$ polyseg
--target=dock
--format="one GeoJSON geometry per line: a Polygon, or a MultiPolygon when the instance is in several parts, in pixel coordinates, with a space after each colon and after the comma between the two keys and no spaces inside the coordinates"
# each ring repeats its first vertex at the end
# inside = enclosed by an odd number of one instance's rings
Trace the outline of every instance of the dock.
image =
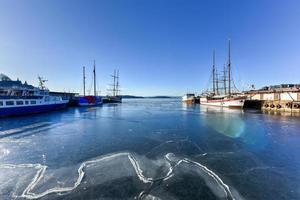
{"type": "Polygon", "coordinates": [[[300,84],[282,84],[280,85],[270,86],[257,90],[252,90],[245,92],[248,98],[244,105],[244,109],[258,109],[266,111],[287,112],[300,112],[300,84]]]}

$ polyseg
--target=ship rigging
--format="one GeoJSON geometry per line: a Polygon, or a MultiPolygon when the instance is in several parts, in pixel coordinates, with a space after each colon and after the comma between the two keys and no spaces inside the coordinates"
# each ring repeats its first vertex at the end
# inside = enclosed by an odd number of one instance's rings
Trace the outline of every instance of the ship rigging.
{"type": "Polygon", "coordinates": [[[212,72],[212,90],[207,90],[201,94],[200,99],[200,104],[224,107],[237,108],[241,108],[243,107],[246,96],[239,92],[235,86],[233,79],[232,81],[231,56],[231,46],[230,41],[229,39],[228,48],[228,55],[227,68],[224,64],[223,71],[220,72],[222,73],[218,73],[215,62],[215,50],[213,51],[212,72]]]}

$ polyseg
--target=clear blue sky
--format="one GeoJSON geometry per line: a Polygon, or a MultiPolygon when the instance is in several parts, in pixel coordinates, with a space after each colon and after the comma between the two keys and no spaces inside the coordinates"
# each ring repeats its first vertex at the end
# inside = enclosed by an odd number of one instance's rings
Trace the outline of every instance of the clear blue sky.
{"type": "Polygon", "coordinates": [[[96,59],[98,78],[98,84],[101,89],[102,94],[106,94],[106,89],[111,80],[109,76],[116,67],[120,71],[123,94],[146,95],[181,95],[187,91],[200,92],[207,84],[211,68],[211,59],[212,49],[216,49],[217,66],[221,68],[226,61],[228,37],[232,42],[232,62],[234,75],[239,86],[244,87],[253,83],[258,87],[271,84],[300,82],[300,1],[296,0],[202,0],[114,0],[98,1],[84,0],[80,1],[62,0],[17,0],[0,0],[0,71],[14,79],[19,78],[37,86],[37,74],[49,79],[47,86],[52,90],[82,92],[82,65],[88,66],[88,89],[91,84],[92,60],[96,59]]]}

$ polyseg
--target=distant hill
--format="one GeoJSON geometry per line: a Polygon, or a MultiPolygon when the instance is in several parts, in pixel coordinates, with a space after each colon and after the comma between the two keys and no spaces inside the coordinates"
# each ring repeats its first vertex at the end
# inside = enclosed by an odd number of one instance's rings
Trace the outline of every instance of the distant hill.
{"type": "Polygon", "coordinates": [[[125,95],[121,95],[122,98],[127,99],[141,98],[145,98],[141,96],[125,95]]]}
{"type": "Polygon", "coordinates": [[[144,97],[147,98],[174,98],[176,97],[166,96],[152,96],[148,97],[144,97]]]}

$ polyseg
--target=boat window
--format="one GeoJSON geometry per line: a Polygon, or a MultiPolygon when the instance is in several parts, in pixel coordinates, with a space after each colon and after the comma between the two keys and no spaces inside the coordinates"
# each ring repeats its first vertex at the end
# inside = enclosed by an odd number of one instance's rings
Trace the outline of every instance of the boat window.
{"type": "Polygon", "coordinates": [[[36,104],[36,101],[30,101],[30,104],[36,104]]]}
{"type": "Polygon", "coordinates": [[[25,101],[25,103],[27,106],[29,102],[27,101],[25,101]]]}
{"type": "Polygon", "coordinates": [[[3,106],[3,101],[0,101],[0,106],[3,106]]]}
{"type": "Polygon", "coordinates": [[[24,104],[23,101],[16,101],[16,104],[19,105],[23,105],[24,104]]]}
{"type": "Polygon", "coordinates": [[[14,101],[6,101],[6,105],[10,106],[13,105],[14,105],[14,101]]]}

